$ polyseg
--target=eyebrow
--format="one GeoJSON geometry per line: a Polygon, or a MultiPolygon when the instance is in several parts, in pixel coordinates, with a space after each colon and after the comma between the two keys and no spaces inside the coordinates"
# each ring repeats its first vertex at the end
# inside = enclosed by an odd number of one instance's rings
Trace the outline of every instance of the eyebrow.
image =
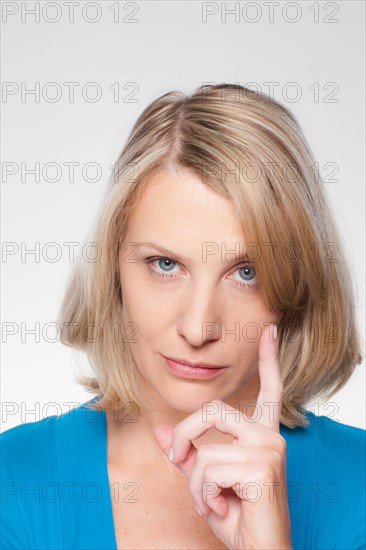
{"type": "MultiPolygon", "coordinates": [[[[168,257],[175,258],[179,261],[183,263],[187,263],[189,259],[185,257],[173,252],[158,244],[151,242],[134,242],[138,246],[143,246],[155,248],[168,257]]],[[[247,253],[241,253],[238,257],[234,257],[228,264],[240,263],[242,261],[251,261],[247,253]]],[[[227,256],[232,257],[234,252],[229,250],[225,250],[227,256]]],[[[220,248],[216,253],[220,253],[220,258],[222,252],[220,248]]],[[[210,241],[206,244],[212,244],[210,241]]],[[[209,256],[214,254],[208,254],[209,256]]]]}

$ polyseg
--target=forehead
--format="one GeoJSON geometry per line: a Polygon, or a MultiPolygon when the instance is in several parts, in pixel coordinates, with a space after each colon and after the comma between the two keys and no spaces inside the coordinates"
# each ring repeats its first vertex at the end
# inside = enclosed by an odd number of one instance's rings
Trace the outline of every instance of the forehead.
{"type": "Polygon", "coordinates": [[[157,172],[148,181],[130,218],[127,230],[128,235],[136,239],[154,240],[158,239],[179,244],[182,240],[191,241],[192,245],[208,241],[232,243],[236,242],[245,243],[241,222],[230,198],[219,194],[212,190],[193,174],[179,174],[164,172],[157,172]]]}

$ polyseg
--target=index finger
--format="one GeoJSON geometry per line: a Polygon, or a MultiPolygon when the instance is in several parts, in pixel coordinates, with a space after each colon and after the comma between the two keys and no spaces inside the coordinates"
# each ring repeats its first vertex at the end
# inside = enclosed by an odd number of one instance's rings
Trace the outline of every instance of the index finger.
{"type": "Polygon", "coordinates": [[[272,324],[266,326],[261,336],[259,348],[258,366],[259,370],[260,387],[257,399],[257,403],[260,413],[260,418],[259,423],[274,431],[278,432],[279,428],[281,412],[283,389],[283,382],[277,355],[277,343],[276,339],[277,329],[276,325],[272,324]]]}

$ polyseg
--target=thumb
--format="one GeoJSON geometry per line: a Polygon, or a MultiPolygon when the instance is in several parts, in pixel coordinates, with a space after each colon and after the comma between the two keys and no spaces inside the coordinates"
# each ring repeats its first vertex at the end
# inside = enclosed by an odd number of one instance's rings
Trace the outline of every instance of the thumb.
{"type": "Polygon", "coordinates": [[[167,455],[172,444],[173,438],[174,427],[170,425],[166,424],[161,424],[153,428],[153,433],[156,440],[163,452],[167,455]]]}
{"type": "MultiPolygon", "coordinates": [[[[154,436],[163,452],[167,455],[172,445],[174,428],[173,426],[165,424],[161,424],[153,428],[154,436]]],[[[188,480],[194,463],[197,453],[195,446],[191,443],[191,447],[187,454],[186,458],[183,462],[177,463],[173,463],[185,476],[188,480]]]]}

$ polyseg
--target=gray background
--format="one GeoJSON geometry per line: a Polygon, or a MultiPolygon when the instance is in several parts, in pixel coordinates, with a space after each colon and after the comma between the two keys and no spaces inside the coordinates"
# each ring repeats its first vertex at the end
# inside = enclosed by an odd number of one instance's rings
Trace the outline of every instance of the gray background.
{"type": "MultiPolygon", "coordinates": [[[[97,210],[111,169],[133,123],[146,105],[161,94],[174,89],[188,93],[203,83],[237,82],[269,93],[291,109],[300,122],[325,178],[325,188],[348,252],[350,276],[356,280],[357,314],[364,348],[365,311],[364,304],[364,180],[364,35],[365,7],[363,1],[319,2],[116,2],[75,2],[73,23],[70,10],[64,2],[39,2],[39,21],[29,12],[37,7],[35,2],[2,2],[2,181],[2,299],[2,429],[64,411],[91,398],[72,378],[73,359],[71,350],[61,345],[54,330],[46,325],[55,321],[71,264],[67,242],[82,243],[97,210]],[[74,101],[70,101],[68,82],[76,82],[74,101]],[[39,163],[40,181],[26,171],[35,167],[39,163]],[[76,161],[74,182],[70,178],[68,164],[76,161]],[[38,87],[39,101],[24,92],[38,87]],[[38,257],[23,252],[39,247],[38,257]],[[4,256],[4,247],[13,247],[14,254],[4,256]],[[24,332],[36,327],[40,337],[24,332]],[[96,89],[102,96],[94,102],[96,89]],[[59,174],[53,166],[47,163],[58,163],[59,174]],[[13,329],[16,333],[6,336],[6,330],[13,329]],[[236,7],[236,14],[224,13],[236,7]],[[96,163],[99,172],[87,163],[96,163]],[[16,173],[6,175],[10,168],[16,173]]],[[[363,363],[356,370],[348,384],[327,403],[315,402],[309,409],[351,425],[365,427],[365,371],[363,363]]]]}

